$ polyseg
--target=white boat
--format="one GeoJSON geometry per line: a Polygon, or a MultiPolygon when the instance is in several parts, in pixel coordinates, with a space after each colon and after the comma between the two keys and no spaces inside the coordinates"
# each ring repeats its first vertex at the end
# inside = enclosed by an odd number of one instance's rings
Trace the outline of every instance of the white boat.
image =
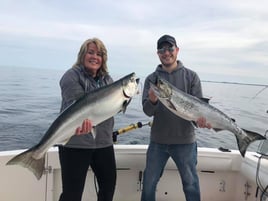
{"type": "MultiPolygon", "coordinates": [[[[261,189],[257,190],[257,184],[267,188],[268,182],[268,158],[263,158],[260,160],[260,154],[253,152],[246,152],[245,158],[242,158],[240,154],[237,150],[231,150],[231,152],[224,152],[211,148],[198,148],[198,163],[197,167],[199,176],[202,201],[253,201],[260,200],[262,194],[261,189]],[[262,162],[258,169],[258,161],[262,162]]],[[[27,169],[17,165],[11,166],[6,166],[5,163],[15,155],[24,150],[8,151],[0,152],[0,201],[57,201],[61,192],[61,171],[58,157],[57,148],[54,147],[49,150],[46,160],[46,171],[40,180],[37,180],[33,174],[27,169]]],[[[117,164],[117,181],[116,190],[114,198],[115,201],[136,201],[140,200],[142,185],[142,175],[145,165],[147,145],[115,145],[116,158],[117,164]]],[[[165,170],[157,187],[157,201],[184,201],[185,199],[177,169],[173,161],[169,160],[165,168],[165,170]]],[[[91,170],[89,169],[83,196],[83,201],[92,201],[96,200],[96,186],[94,182],[94,176],[91,170]]],[[[262,196],[262,201],[268,201],[267,193],[262,196]]]]}

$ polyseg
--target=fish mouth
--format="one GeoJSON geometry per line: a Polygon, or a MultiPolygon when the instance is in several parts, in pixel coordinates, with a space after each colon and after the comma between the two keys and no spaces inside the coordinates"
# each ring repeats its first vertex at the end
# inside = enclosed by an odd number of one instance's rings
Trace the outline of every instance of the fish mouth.
{"type": "Polygon", "coordinates": [[[159,77],[156,79],[156,81],[155,85],[160,88],[162,84],[163,86],[164,84],[163,80],[159,77]]]}

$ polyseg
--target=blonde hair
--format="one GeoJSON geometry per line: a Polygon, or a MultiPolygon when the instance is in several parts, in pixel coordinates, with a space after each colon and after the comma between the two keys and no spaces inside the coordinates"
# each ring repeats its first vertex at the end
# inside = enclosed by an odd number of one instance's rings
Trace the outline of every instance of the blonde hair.
{"type": "Polygon", "coordinates": [[[87,55],[88,49],[88,44],[90,44],[92,43],[96,45],[99,52],[100,51],[102,54],[102,64],[100,68],[98,70],[97,75],[99,76],[103,76],[107,74],[108,74],[107,59],[108,59],[107,54],[107,50],[103,42],[97,38],[93,38],[87,40],[81,45],[80,50],[77,57],[77,60],[73,66],[74,67],[78,67],[79,65],[83,65],[84,60],[86,53],[87,55]]]}

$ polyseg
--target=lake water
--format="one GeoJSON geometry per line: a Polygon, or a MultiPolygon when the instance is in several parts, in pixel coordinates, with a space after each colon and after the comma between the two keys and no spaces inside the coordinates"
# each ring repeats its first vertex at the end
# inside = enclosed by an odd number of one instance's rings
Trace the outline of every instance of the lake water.
{"type": "MultiPolygon", "coordinates": [[[[61,99],[60,94],[59,81],[64,71],[23,68],[2,68],[0,70],[0,151],[29,148],[38,143],[50,125],[55,119],[59,113],[60,103],[61,99]]],[[[243,128],[257,132],[263,135],[268,128],[268,89],[263,90],[264,86],[259,86],[219,83],[202,82],[204,95],[211,98],[210,104],[221,110],[229,116],[235,119],[238,125],[243,128]],[[262,89],[263,91],[258,94],[262,89]]],[[[204,129],[197,129],[198,146],[214,148],[222,147],[232,149],[237,149],[235,136],[231,132],[224,131],[216,133],[210,130],[204,129]]],[[[115,129],[121,128],[133,123],[141,122],[146,123],[152,120],[143,113],[141,102],[141,93],[132,100],[125,114],[119,114],[115,116],[115,129]]],[[[118,136],[118,144],[148,144],[149,140],[150,126],[145,126],[118,136]]],[[[254,151],[258,149],[259,142],[253,142],[247,150],[254,151]]],[[[114,77],[115,80],[125,75],[114,77]]],[[[143,83],[144,77],[141,79],[143,83]]]]}

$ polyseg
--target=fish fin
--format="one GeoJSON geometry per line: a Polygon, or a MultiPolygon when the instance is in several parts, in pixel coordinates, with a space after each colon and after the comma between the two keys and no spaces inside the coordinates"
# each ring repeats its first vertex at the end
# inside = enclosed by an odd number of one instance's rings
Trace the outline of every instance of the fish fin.
{"type": "MultiPolygon", "coordinates": [[[[196,122],[195,121],[191,121],[192,124],[194,128],[198,129],[199,128],[196,122]]],[[[217,132],[222,131],[222,129],[216,128],[212,128],[213,131],[217,132]]]]}
{"type": "Polygon", "coordinates": [[[171,100],[167,99],[169,100],[167,100],[168,106],[169,107],[176,111],[177,110],[173,103],[172,104],[171,100]]]}
{"type": "Polygon", "coordinates": [[[126,112],[127,107],[131,101],[133,99],[129,99],[129,101],[126,100],[123,104],[123,106],[121,111],[124,113],[126,112]]]}
{"type": "Polygon", "coordinates": [[[219,128],[214,128],[212,129],[216,132],[219,132],[223,130],[219,128]]]}
{"type": "MultiPolygon", "coordinates": [[[[222,131],[222,129],[218,128],[212,128],[213,131],[218,132],[222,131]]],[[[194,127],[195,128],[199,128],[196,122],[194,121],[191,122],[194,127]]]]}
{"type": "Polygon", "coordinates": [[[94,140],[96,137],[96,127],[94,127],[96,126],[92,127],[91,133],[94,140]]]}
{"type": "Polygon", "coordinates": [[[56,144],[59,145],[63,145],[67,144],[70,139],[71,138],[68,138],[66,139],[60,143],[56,144]]]}
{"type": "Polygon", "coordinates": [[[64,141],[58,142],[59,143],[53,145],[53,147],[58,147],[59,146],[66,145],[70,139],[71,138],[67,138],[63,140],[64,141]]]}
{"type": "Polygon", "coordinates": [[[196,130],[198,127],[196,122],[195,121],[191,121],[191,123],[196,130]]]}
{"type": "Polygon", "coordinates": [[[33,158],[33,153],[34,149],[30,149],[14,157],[10,160],[8,161],[6,165],[20,165],[24,167],[29,169],[35,176],[39,181],[41,179],[44,170],[45,160],[45,154],[42,158],[38,159],[33,158]]]}
{"type": "Polygon", "coordinates": [[[57,145],[65,145],[69,142],[70,138],[68,138],[63,141],[56,144],[57,145]]]}
{"type": "Polygon", "coordinates": [[[201,97],[200,100],[201,100],[206,103],[209,103],[210,99],[210,98],[201,97]]]}
{"type": "Polygon", "coordinates": [[[239,136],[241,135],[236,135],[237,142],[239,150],[242,156],[244,157],[248,146],[249,146],[249,144],[257,140],[262,140],[266,139],[265,137],[255,132],[243,129],[242,130],[246,133],[246,137],[242,138],[242,137],[239,136]]]}

